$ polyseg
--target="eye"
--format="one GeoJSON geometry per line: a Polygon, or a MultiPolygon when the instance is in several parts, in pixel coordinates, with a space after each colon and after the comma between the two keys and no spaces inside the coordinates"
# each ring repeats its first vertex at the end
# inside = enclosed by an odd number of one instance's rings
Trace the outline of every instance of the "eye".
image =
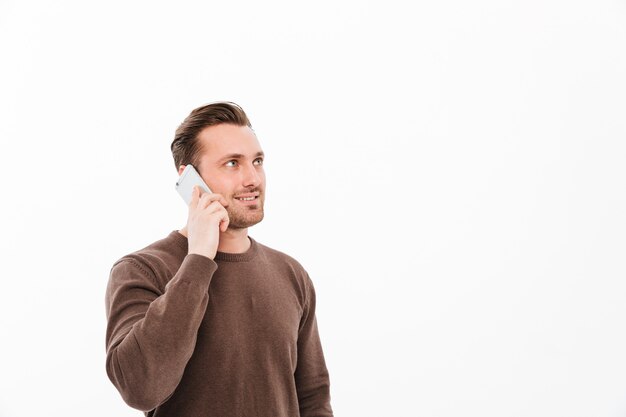
{"type": "Polygon", "coordinates": [[[226,163],[227,166],[231,166],[231,167],[235,165],[227,165],[232,163],[235,164],[238,162],[234,160],[232,160],[227,162],[226,163]]]}
{"type": "Polygon", "coordinates": [[[258,165],[263,165],[263,161],[264,162],[262,158],[258,158],[254,161],[257,162],[258,160],[258,165]]]}

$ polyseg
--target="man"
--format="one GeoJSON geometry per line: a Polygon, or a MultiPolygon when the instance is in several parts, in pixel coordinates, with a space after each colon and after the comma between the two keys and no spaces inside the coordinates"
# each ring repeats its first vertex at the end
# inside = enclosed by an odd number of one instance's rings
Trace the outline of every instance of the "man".
{"type": "Polygon", "coordinates": [[[261,244],[248,236],[248,228],[262,220],[265,194],[264,154],[244,110],[234,103],[220,102],[194,109],[177,130],[171,148],[179,175],[188,163],[194,166],[213,193],[206,193],[195,187],[189,207],[187,223],[182,229],[173,231],[166,237],[119,259],[111,268],[106,297],[107,326],[106,341],[107,350],[106,367],[109,377],[127,403],[153,417],[228,417],[233,416],[260,417],[333,416],[330,403],[329,378],[320,341],[315,314],[316,296],[312,282],[304,268],[288,255],[261,244]]]}

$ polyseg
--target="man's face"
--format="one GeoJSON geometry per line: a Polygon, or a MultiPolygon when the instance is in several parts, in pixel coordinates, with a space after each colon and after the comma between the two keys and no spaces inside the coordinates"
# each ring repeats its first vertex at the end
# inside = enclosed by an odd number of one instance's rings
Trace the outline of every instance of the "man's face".
{"type": "Polygon", "coordinates": [[[230,124],[222,124],[208,127],[201,131],[198,137],[201,147],[201,156],[197,170],[212,192],[221,194],[228,202],[229,228],[236,229],[246,228],[260,222],[264,216],[264,205],[266,180],[263,166],[264,155],[254,132],[248,126],[238,126],[230,124]],[[241,199],[247,197],[255,197],[250,201],[245,201],[241,199]]]}

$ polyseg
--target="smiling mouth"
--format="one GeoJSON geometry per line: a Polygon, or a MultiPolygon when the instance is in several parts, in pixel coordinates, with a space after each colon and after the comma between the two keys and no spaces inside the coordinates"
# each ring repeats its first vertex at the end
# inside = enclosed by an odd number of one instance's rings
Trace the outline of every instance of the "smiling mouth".
{"type": "Polygon", "coordinates": [[[240,201],[253,201],[259,198],[257,197],[259,196],[256,196],[252,197],[236,198],[234,198],[240,201]]]}

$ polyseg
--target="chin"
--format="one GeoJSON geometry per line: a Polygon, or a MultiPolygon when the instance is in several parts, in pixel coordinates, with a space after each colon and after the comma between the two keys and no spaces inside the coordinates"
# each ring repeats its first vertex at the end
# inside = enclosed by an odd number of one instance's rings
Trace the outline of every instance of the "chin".
{"type": "Polygon", "coordinates": [[[250,227],[255,225],[259,223],[263,220],[264,216],[261,212],[260,216],[253,218],[240,221],[231,222],[228,228],[237,229],[242,229],[250,227]]]}

